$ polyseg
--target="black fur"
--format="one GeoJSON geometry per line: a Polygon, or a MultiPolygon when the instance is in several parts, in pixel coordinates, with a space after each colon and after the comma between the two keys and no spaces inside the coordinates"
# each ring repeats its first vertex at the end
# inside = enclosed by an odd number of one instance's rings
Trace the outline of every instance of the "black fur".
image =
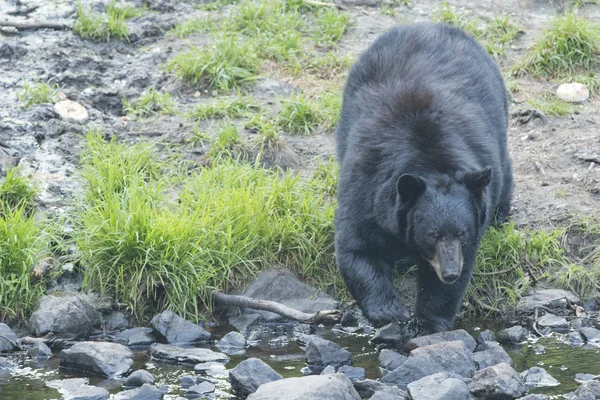
{"type": "Polygon", "coordinates": [[[392,283],[392,268],[399,259],[414,259],[418,267],[419,289],[414,317],[409,324],[422,333],[444,331],[451,328],[471,277],[480,240],[490,224],[501,221],[509,212],[513,184],[511,163],[507,147],[508,104],[503,78],[493,60],[479,44],[459,29],[441,24],[418,23],[393,28],[378,38],[357,61],[351,70],[344,91],[343,105],[337,132],[337,153],[340,169],[336,218],[336,257],[338,266],[350,291],[370,320],[377,325],[409,319],[409,315],[392,283]],[[462,248],[463,268],[459,278],[453,284],[443,284],[430,262],[441,239],[460,241],[454,248],[462,248]]]}

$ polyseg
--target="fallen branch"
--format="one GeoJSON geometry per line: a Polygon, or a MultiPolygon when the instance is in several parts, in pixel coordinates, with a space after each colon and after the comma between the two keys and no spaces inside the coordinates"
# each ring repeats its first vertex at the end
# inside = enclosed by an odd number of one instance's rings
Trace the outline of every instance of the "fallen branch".
{"type": "Polygon", "coordinates": [[[14,28],[18,30],[30,30],[47,29],[60,30],[69,29],[70,27],[65,24],[47,22],[31,23],[24,23],[5,21],[0,21],[0,28],[9,27],[14,28]]]}
{"type": "Polygon", "coordinates": [[[470,296],[470,300],[478,307],[486,311],[492,312],[500,314],[501,310],[500,309],[484,303],[480,300],[478,299],[474,296],[470,296]]]}
{"type": "Polygon", "coordinates": [[[535,118],[539,118],[545,125],[548,121],[548,118],[541,112],[537,110],[533,109],[529,109],[527,110],[521,110],[514,113],[512,115],[513,118],[517,118],[517,122],[521,124],[526,124],[535,118]]]}
{"type": "Polygon", "coordinates": [[[334,7],[339,9],[343,9],[345,8],[341,6],[333,3],[329,3],[325,2],[310,0],[304,0],[304,2],[303,3],[310,6],[317,6],[334,7]]]}
{"type": "Polygon", "coordinates": [[[244,296],[234,295],[229,295],[219,291],[214,291],[213,296],[214,300],[222,305],[243,307],[257,310],[273,312],[283,317],[305,323],[317,323],[327,321],[336,322],[340,320],[341,314],[339,310],[322,310],[311,314],[302,312],[288,307],[280,303],[266,300],[259,300],[244,296]]]}

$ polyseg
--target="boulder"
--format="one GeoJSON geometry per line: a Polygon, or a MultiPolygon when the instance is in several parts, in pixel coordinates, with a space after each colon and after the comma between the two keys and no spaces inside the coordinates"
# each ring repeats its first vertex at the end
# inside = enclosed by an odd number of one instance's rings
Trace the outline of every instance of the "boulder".
{"type": "Polygon", "coordinates": [[[62,350],[60,354],[60,367],[63,368],[79,370],[96,375],[111,378],[119,377],[128,373],[131,369],[133,365],[133,353],[126,347],[120,344],[101,342],[80,342],[70,348],[62,350]]]}
{"type": "Polygon", "coordinates": [[[591,380],[583,383],[574,393],[576,397],[575,396],[575,400],[594,400],[600,398],[600,381],[595,380],[591,380]]]}
{"type": "Polygon", "coordinates": [[[210,383],[211,382],[204,381],[187,389],[186,393],[186,397],[198,397],[202,396],[207,395],[214,392],[216,388],[214,384],[210,383]]]}
{"type": "Polygon", "coordinates": [[[563,317],[557,316],[553,314],[548,313],[538,319],[537,323],[538,327],[543,329],[546,328],[550,330],[555,330],[566,329],[569,325],[567,320],[563,317]]]}
{"type": "Polygon", "coordinates": [[[125,315],[121,312],[112,312],[106,317],[104,322],[105,326],[108,331],[118,331],[129,328],[129,323],[125,315]]]}
{"type": "Polygon", "coordinates": [[[241,315],[229,318],[229,324],[236,328],[242,335],[246,336],[252,331],[258,329],[262,321],[262,318],[260,314],[252,313],[242,314],[241,315]]]}
{"type": "Polygon", "coordinates": [[[523,371],[520,375],[524,383],[527,388],[548,387],[558,386],[561,383],[553,377],[544,369],[540,367],[531,367],[528,371],[523,371]]]}
{"type": "Polygon", "coordinates": [[[350,380],[344,374],[329,374],[327,375],[314,375],[296,378],[291,378],[278,380],[261,385],[256,392],[248,396],[247,400],[280,400],[283,398],[290,400],[360,400],[360,397],[354,388],[350,380]]]}
{"type": "Polygon", "coordinates": [[[245,337],[241,333],[237,332],[228,332],[216,345],[223,353],[227,354],[231,351],[235,353],[239,352],[241,350],[245,350],[247,344],[245,337]]]}
{"type": "Polygon", "coordinates": [[[155,380],[152,374],[145,370],[136,370],[126,378],[123,384],[126,387],[140,387],[144,385],[144,384],[148,384],[153,385],[155,380]]]}
{"type": "Polygon", "coordinates": [[[477,367],[477,371],[500,363],[504,363],[508,364],[512,366],[513,362],[507,352],[496,342],[485,342],[486,346],[486,350],[478,351],[473,354],[473,359],[477,367]]]}
{"type": "Polygon", "coordinates": [[[394,399],[398,400],[402,400],[404,399],[409,400],[409,396],[408,393],[394,386],[389,386],[381,382],[375,380],[370,379],[366,379],[358,381],[353,381],[354,387],[362,398],[370,398],[379,392],[381,397],[385,393],[391,395],[395,395],[394,399]]]}
{"type": "Polygon", "coordinates": [[[447,373],[439,373],[422,378],[417,381],[411,383],[407,385],[408,392],[413,400],[470,400],[471,396],[467,384],[464,382],[463,377],[447,373]]]}
{"type": "Polygon", "coordinates": [[[370,342],[375,345],[379,344],[398,345],[404,344],[404,336],[402,327],[396,322],[393,322],[380,328],[379,328],[373,337],[370,342]]]}
{"type": "Polygon", "coordinates": [[[254,392],[263,384],[274,381],[284,379],[268,365],[261,360],[256,358],[250,358],[245,360],[229,371],[229,376],[232,388],[244,397],[254,392]]]}
{"type": "MultiPolygon", "coordinates": [[[[244,296],[256,299],[268,300],[280,303],[294,309],[307,313],[312,313],[323,310],[337,309],[340,303],[328,295],[298,280],[296,276],[290,271],[277,269],[261,271],[243,293],[244,296]]],[[[245,313],[260,314],[263,319],[267,321],[273,321],[283,319],[280,315],[266,311],[244,310],[245,313]]]]}
{"type": "Polygon", "coordinates": [[[509,364],[501,363],[494,366],[486,368],[475,373],[469,385],[470,393],[477,399],[516,399],[523,396],[528,391],[519,375],[509,364]]]}
{"type": "Polygon", "coordinates": [[[13,351],[18,350],[17,342],[18,338],[17,336],[8,325],[4,324],[5,323],[0,323],[0,352],[9,352],[13,351]]]}
{"type": "Polygon", "coordinates": [[[62,396],[63,400],[107,400],[109,397],[109,393],[106,389],[94,386],[88,386],[88,382],[87,379],[81,378],[74,378],[70,379],[56,380],[46,382],[46,386],[56,389],[62,396]]]}
{"type": "Polygon", "coordinates": [[[354,367],[347,365],[342,365],[337,371],[338,373],[342,373],[348,377],[351,381],[360,380],[364,380],[365,378],[365,369],[361,367],[354,367]]]}
{"type": "Polygon", "coordinates": [[[320,374],[323,375],[336,373],[336,369],[334,366],[330,365],[329,365],[323,369],[320,374]]]}
{"type": "Polygon", "coordinates": [[[411,400],[409,394],[403,390],[395,387],[390,387],[390,389],[383,391],[378,391],[374,393],[370,400],[411,400]]]}
{"type": "Polygon", "coordinates": [[[118,333],[115,337],[115,342],[128,346],[145,346],[150,345],[156,341],[152,335],[153,330],[150,328],[140,327],[138,328],[133,328],[124,330],[118,333]]]}
{"type": "Polygon", "coordinates": [[[597,345],[600,344],[600,330],[590,327],[585,327],[580,329],[580,333],[584,336],[587,342],[588,343],[597,345]]]}
{"type": "Polygon", "coordinates": [[[534,311],[536,307],[541,306],[551,308],[566,308],[569,303],[576,304],[580,303],[580,299],[573,293],[565,290],[557,289],[544,289],[540,290],[533,290],[528,293],[528,295],[521,298],[517,306],[520,311],[525,312],[534,311]]]}
{"type": "Polygon", "coordinates": [[[398,353],[398,352],[388,349],[382,349],[378,357],[381,368],[388,371],[392,371],[397,368],[407,360],[407,356],[398,353]]]}
{"type": "Polygon", "coordinates": [[[439,343],[453,341],[460,341],[464,343],[466,348],[473,352],[477,344],[473,337],[464,330],[457,330],[437,333],[425,336],[416,337],[408,341],[406,345],[407,350],[411,351],[417,348],[439,343]]]}
{"type": "Polygon", "coordinates": [[[168,310],[154,316],[151,321],[151,325],[158,337],[170,344],[187,344],[207,341],[211,338],[211,334],[198,325],[184,319],[172,311],[168,310]]]}
{"type": "Polygon", "coordinates": [[[149,347],[149,353],[151,357],[158,360],[186,364],[195,364],[213,362],[220,362],[225,363],[230,359],[224,354],[212,351],[212,350],[201,348],[187,348],[176,346],[156,343],[149,347]]]}
{"type": "Polygon", "coordinates": [[[160,389],[153,385],[147,383],[136,389],[126,390],[118,393],[111,398],[111,400],[160,400],[164,398],[164,393],[160,389]]]}
{"type": "Polygon", "coordinates": [[[487,341],[497,341],[496,334],[492,331],[488,329],[485,330],[480,332],[477,338],[476,342],[479,344],[483,343],[487,341]]]}
{"type": "Polygon", "coordinates": [[[335,343],[320,337],[315,337],[307,346],[305,351],[306,363],[311,367],[317,367],[317,370],[321,369],[329,365],[331,365],[337,368],[343,365],[349,365],[352,361],[352,355],[348,350],[344,349],[335,343]]]}
{"type": "Polygon", "coordinates": [[[30,328],[38,337],[51,332],[56,336],[60,338],[79,339],[86,338],[96,328],[100,326],[102,320],[101,315],[95,308],[93,299],[89,296],[71,292],[64,292],[45,296],[40,299],[35,311],[32,314],[29,321],[30,328]]]}
{"type": "Polygon", "coordinates": [[[500,343],[511,344],[515,344],[520,343],[526,340],[528,336],[528,330],[521,326],[514,326],[503,330],[498,333],[498,340],[500,343]]]}
{"type": "Polygon", "coordinates": [[[30,355],[39,359],[41,359],[48,358],[52,356],[52,352],[50,348],[43,342],[39,341],[36,341],[31,348],[28,349],[27,352],[30,355]]]}

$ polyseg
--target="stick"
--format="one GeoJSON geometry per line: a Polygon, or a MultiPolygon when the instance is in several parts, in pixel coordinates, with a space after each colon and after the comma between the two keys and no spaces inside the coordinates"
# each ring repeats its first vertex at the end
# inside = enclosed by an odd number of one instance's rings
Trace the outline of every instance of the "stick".
{"type": "Polygon", "coordinates": [[[0,21],[0,28],[7,27],[12,27],[18,30],[27,30],[48,29],[61,30],[70,28],[69,26],[64,24],[47,22],[33,23],[22,23],[6,21],[0,21]]]}
{"type": "Polygon", "coordinates": [[[478,299],[473,296],[470,297],[470,298],[476,305],[482,309],[490,312],[501,313],[501,310],[497,308],[484,303],[478,299]]]}
{"type": "Polygon", "coordinates": [[[304,2],[306,5],[313,6],[319,6],[334,7],[340,9],[344,9],[343,7],[333,3],[329,3],[325,2],[310,0],[304,0],[304,2]]]}
{"type": "Polygon", "coordinates": [[[265,300],[259,300],[244,296],[226,294],[219,291],[214,291],[213,296],[214,300],[221,304],[229,306],[235,306],[249,308],[257,310],[268,311],[275,313],[285,318],[299,321],[305,323],[316,323],[324,321],[339,321],[341,317],[339,310],[325,310],[316,312],[312,314],[302,312],[288,307],[282,304],[276,302],[265,300]]]}

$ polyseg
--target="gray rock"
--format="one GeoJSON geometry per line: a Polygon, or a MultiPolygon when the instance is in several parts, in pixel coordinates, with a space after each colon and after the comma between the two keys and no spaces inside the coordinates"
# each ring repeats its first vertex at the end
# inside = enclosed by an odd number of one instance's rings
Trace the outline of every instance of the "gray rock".
{"type": "Polygon", "coordinates": [[[150,345],[156,341],[152,335],[151,335],[153,331],[152,328],[138,327],[140,328],[133,328],[124,330],[118,333],[115,337],[115,342],[125,345],[130,346],[145,346],[150,345]]]}
{"type": "Polygon", "coordinates": [[[378,357],[380,366],[385,370],[392,371],[400,366],[404,362],[407,360],[407,356],[400,354],[395,351],[387,349],[382,349],[378,357]]]}
{"type": "Polygon", "coordinates": [[[469,400],[471,396],[467,385],[460,376],[456,377],[452,376],[454,374],[442,373],[438,373],[423,378],[407,385],[408,392],[413,400],[469,400]]]}
{"type": "MultiPolygon", "coordinates": [[[[337,309],[340,303],[328,295],[298,280],[294,274],[290,271],[273,269],[260,272],[252,283],[248,286],[243,295],[256,299],[260,299],[274,301],[303,312],[312,313],[323,310],[337,309]]],[[[279,320],[283,317],[277,314],[265,311],[248,310],[244,310],[244,312],[255,314],[260,314],[264,320],[269,321],[279,320]]]]}
{"type": "Polygon", "coordinates": [[[39,341],[36,341],[33,346],[33,347],[27,350],[28,354],[37,358],[48,358],[52,356],[52,352],[50,348],[43,342],[39,341]]]}
{"type": "Polygon", "coordinates": [[[283,379],[281,375],[276,372],[268,365],[261,360],[256,358],[250,358],[243,361],[229,371],[229,376],[232,388],[237,392],[244,396],[246,396],[254,392],[263,384],[283,379]]]}
{"type": "Polygon", "coordinates": [[[596,375],[584,373],[577,373],[574,378],[576,382],[581,384],[582,383],[592,380],[596,377],[596,375]]]}
{"type": "Polygon", "coordinates": [[[568,324],[567,320],[563,317],[558,316],[548,313],[538,319],[537,323],[539,327],[544,328],[556,329],[559,328],[567,328],[568,324]]]}
{"type": "Polygon", "coordinates": [[[351,381],[344,374],[331,374],[327,375],[314,375],[296,378],[289,378],[266,383],[260,386],[256,392],[247,397],[248,400],[282,400],[282,394],[285,394],[285,400],[360,400],[360,397],[352,385],[351,381]]]}
{"type": "Polygon", "coordinates": [[[581,328],[580,332],[585,338],[588,343],[595,344],[600,344],[600,330],[590,327],[583,327],[585,328],[581,328]]]}
{"type": "Polygon", "coordinates": [[[576,400],[594,400],[600,398],[600,381],[594,380],[590,380],[592,381],[585,382],[574,392],[576,400]]]}
{"type": "Polygon", "coordinates": [[[527,329],[520,326],[513,326],[513,327],[505,329],[499,332],[498,336],[498,340],[500,343],[513,344],[521,343],[527,339],[528,333],[527,329]]]}
{"type": "Polygon", "coordinates": [[[556,91],[557,97],[564,101],[576,103],[581,103],[588,99],[590,95],[589,90],[585,84],[579,83],[574,82],[572,83],[564,83],[559,86],[556,91]]]}
{"type": "Polygon", "coordinates": [[[168,310],[154,316],[151,322],[151,326],[160,338],[164,340],[169,344],[186,344],[206,341],[211,338],[211,334],[199,326],[182,318],[172,311],[168,310]]]}
{"type": "Polygon", "coordinates": [[[180,377],[180,384],[183,389],[186,389],[198,384],[197,377],[194,375],[184,375],[180,377]]]}
{"type": "Polygon", "coordinates": [[[329,365],[323,369],[320,374],[323,375],[336,373],[336,369],[334,366],[330,365],[329,365]]]}
{"type": "Polygon", "coordinates": [[[572,331],[568,333],[567,340],[568,344],[575,347],[579,347],[584,345],[585,343],[584,339],[580,332],[576,331],[572,331]]]}
{"type": "Polygon", "coordinates": [[[407,392],[403,391],[404,390],[397,388],[392,389],[394,390],[386,391],[378,391],[374,393],[370,400],[410,400],[410,397],[407,392]]]}
{"type": "Polygon", "coordinates": [[[486,368],[475,373],[469,385],[470,392],[476,399],[515,399],[524,395],[527,390],[518,373],[509,365],[504,363],[501,363],[494,366],[486,368]]]}
{"type": "Polygon", "coordinates": [[[402,329],[398,323],[393,322],[378,329],[373,338],[369,341],[373,344],[379,344],[383,343],[393,345],[399,344],[403,344],[404,338],[402,329]]]}
{"type": "Polygon", "coordinates": [[[484,342],[488,345],[486,350],[480,351],[473,353],[473,359],[477,367],[477,371],[500,363],[505,363],[509,365],[513,366],[513,361],[505,350],[496,342],[484,342]]]}
{"type": "Polygon", "coordinates": [[[566,308],[569,303],[577,304],[580,303],[580,299],[574,294],[568,291],[557,289],[545,289],[541,290],[536,290],[530,291],[528,295],[521,298],[517,306],[518,309],[523,312],[536,310],[534,309],[540,306],[552,308],[566,308]]]}
{"type": "Polygon", "coordinates": [[[129,325],[129,323],[125,315],[121,312],[111,312],[105,319],[105,326],[108,331],[117,331],[127,329],[129,325]]]}
{"type": "Polygon", "coordinates": [[[464,330],[457,330],[437,333],[425,336],[417,337],[412,339],[407,342],[406,347],[409,351],[422,347],[443,342],[456,341],[460,341],[464,343],[466,348],[473,352],[477,344],[471,335],[464,330]]]}
{"type": "Polygon", "coordinates": [[[338,369],[337,373],[342,373],[348,377],[351,381],[360,380],[364,380],[365,378],[365,369],[361,367],[354,367],[347,365],[343,365],[338,369]]]}
{"type": "Polygon", "coordinates": [[[80,294],[71,292],[63,292],[42,297],[39,301],[35,311],[31,315],[29,322],[30,329],[34,332],[37,337],[42,336],[50,332],[54,333],[57,337],[77,339],[86,338],[95,328],[100,326],[102,320],[101,315],[94,307],[94,302],[90,296],[80,294]]]}
{"type": "Polygon", "coordinates": [[[80,370],[92,374],[112,378],[118,377],[128,373],[131,369],[133,365],[133,352],[121,344],[101,342],[82,342],[76,344],[70,348],[62,350],[60,354],[60,367],[70,369],[80,370]]]}
{"type": "Polygon", "coordinates": [[[88,382],[87,379],[81,378],[74,378],[70,379],[56,380],[46,382],[46,386],[56,389],[62,396],[63,400],[107,400],[109,397],[109,392],[103,388],[92,386],[88,386],[88,382]]]}
{"type": "Polygon", "coordinates": [[[151,357],[158,360],[174,362],[186,364],[195,364],[213,362],[221,362],[225,363],[230,359],[224,354],[212,351],[208,349],[200,348],[187,348],[176,346],[156,343],[149,347],[149,353],[151,357]]]}
{"type": "Polygon", "coordinates": [[[191,387],[185,393],[186,397],[197,397],[209,394],[214,392],[216,388],[214,384],[205,381],[191,387]]]}
{"type": "Polygon", "coordinates": [[[526,387],[528,388],[547,387],[557,386],[561,383],[553,377],[544,369],[540,367],[531,367],[528,371],[523,371],[520,375],[526,387]]]}
{"type": "Polygon", "coordinates": [[[481,331],[478,336],[476,341],[479,345],[480,344],[487,341],[497,341],[496,334],[492,331],[488,329],[487,330],[481,331]]]}
{"type": "Polygon", "coordinates": [[[374,395],[374,393],[380,391],[384,391],[392,387],[385,384],[379,381],[371,379],[365,379],[363,380],[353,381],[353,385],[355,389],[359,394],[361,398],[368,398],[374,395]]]}
{"type": "Polygon", "coordinates": [[[316,337],[307,345],[305,353],[306,362],[310,368],[317,367],[323,367],[331,365],[337,368],[343,365],[347,365],[351,364],[352,358],[352,354],[335,343],[320,337],[316,337]]]}
{"type": "Polygon", "coordinates": [[[111,400],[160,400],[164,398],[164,394],[159,388],[147,383],[138,388],[124,391],[123,391],[113,396],[111,400]]]}
{"type": "Polygon", "coordinates": [[[145,370],[136,370],[131,374],[127,377],[123,383],[124,386],[129,387],[140,387],[145,384],[149,384],[153,385],[155,381],[153,375],[149,372],[145,370]]]}
{"type": "Polygon", "coordinates": [[[218,342],[216,346],[227,355],[229,350],[237,351],[241,350],[245,350],[247,344],[245,337],[241,333],[237,332],[229,332],[218,342]]]}
{"type": "Polygon", "coordinates": [[[577,317],[569,321],[569,325],[572,329],[579,330],[584,327],[593,327],[593,323],[592,322],[589,318],[585,317],[577,317]]]}
{"type": "Polygon", "coordinates": [[[546,395],[540,394],[532,394],[524,397],[519,398],[518,400],[550,400],[550,397],[546,395]]]}
{"type": "Polygon", "coordinates": [[[14,351],[18,349],[17,344],[18,337],[12,330],[12,329],[5,324],[0,322],[0,352],[9,352],[14,351]]]}
{"type": "Polygon", "coordinates": [[[260,325],[262,321],[262,318],[260,314],[252,313],[242,314],[241,315],[229,318],[229,324],[236,328],[242,335],[246,336],[252,331],[256,330],[260,325]]]}

